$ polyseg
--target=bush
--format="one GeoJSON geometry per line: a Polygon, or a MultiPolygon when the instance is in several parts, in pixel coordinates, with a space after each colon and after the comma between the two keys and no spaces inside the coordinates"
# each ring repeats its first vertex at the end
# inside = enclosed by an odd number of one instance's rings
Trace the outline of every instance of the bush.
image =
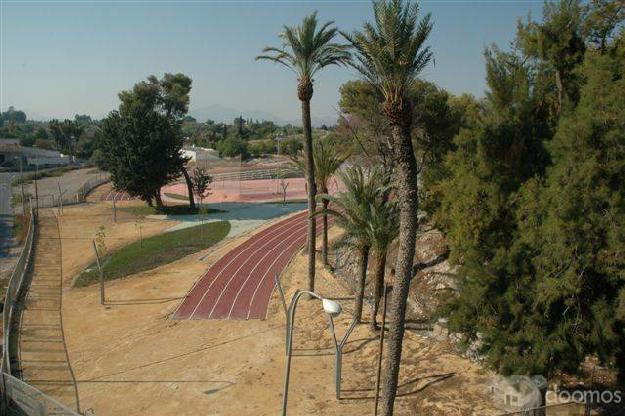
{"type": "Polygon", "coordinates": [[[270,139],[266,140],[258,140],[252,141],[248,143],[248,150],[251,155],[257,157],[264,154],[276,154],[276,147],[274,141],[270,139]]]}
{"type": "Polygon", "coordinates": [[[287,155],[295,157],[299,151],[303,149],[303,144],[301,139],[295,138],[291,138],[280,142],[280,154],[287,155]]]}
{"type": "Polygon", "coordinates": [[[221,157],[235,157],[241,155],[242,159],[248,158],[248,154],[247,143],[241,139],[235,138],[230,138],[220,141],[217,145],[217,149],[221,157]]]}

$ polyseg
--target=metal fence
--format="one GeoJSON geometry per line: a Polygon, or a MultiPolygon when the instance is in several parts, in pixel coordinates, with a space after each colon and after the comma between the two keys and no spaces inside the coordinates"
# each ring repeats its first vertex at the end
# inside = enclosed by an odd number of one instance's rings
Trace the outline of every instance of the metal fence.
{"type": "Polygon", "coordinates": [[[79,416],[79,414],[38,390],[34,387],[15,377],[2,373],[2,384],[4,392],[6,414],[11,416],[15,415],[38,416],[79,416]]]}
{"type": "Polygon", "coordinates": [[[214,181],[243,181],[263,179],[273,179],[286,178],[303,177],[301,171],[293,167],[288,166],[286,167],[281,167],[261,169],[242,170],[233,172],[215,173],[211,175],[214,181]]]}
{"type": "MultiPolygon", "coordinates": [[[[110,181],[110,175],[104,174],[90,179],[81,186],[77,192],[69,194],[62,194],[59,198],[59,194],[55,194],[39,195],[38,208],[50,208],[57,207],[61,208],[65,206],[84,203],[88,194],[96,187],[110,181]]],[[[31,203],[33,204],[37,204],[36,200],[33,196],[31,203]]]]}
{"type": "Polygon", "coordinates": [[[16,346],[17,342],[14,332],[19,320],[19,314],[16,314],[16,310],[21,299],[25,293],[25,278],[31,262],[34,238],[36,230],[37,219],[36,214],[31,205],[29,216],[28,228],[24,245],[10,279],[6,290],[3,314],[3,358],[1,366],[2,373],[13,374],[11,367],[17,356],[16,346]]]}
{"type": "Polygon", "coordinates": [[[26,276],[31,266],[35,235],[37,231],[37,215],[31,204],[29,215],[28,228],[24,245],[10,279],[6,290],[3,314],[3,354],[1,366],[1,372],[2,404],[1,411],[6,415],[46,416],[51,415],[66,416],[78,416],[78,413],[74,412],[43,393],[34,387],[15,377],[19,372],[18,335],[21,303],[26,293],[27,287],[26,276]]]}

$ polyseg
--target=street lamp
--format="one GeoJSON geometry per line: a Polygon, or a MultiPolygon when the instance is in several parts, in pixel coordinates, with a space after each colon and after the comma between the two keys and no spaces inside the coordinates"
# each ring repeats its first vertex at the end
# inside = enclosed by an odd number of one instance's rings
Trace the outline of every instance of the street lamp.
{"type": "Polygon", "coordinates": [[[290,372],[292,353],[292,345],[294,321],[297,303],[301,297],[305,294],[322,301],[322,304],[324,311],[328,316],[331,323],[332,334],[336,344],[336,338],[334,331],[333,317],[337,316],[341,313],[342,309],[341,305],[337,302],[333,300],[324,298],[312,291],[303,291],[297,290],[293,296],[289,307],[287,310],[287,335],[286,350],[287,360],[286,364],[284,388],[283,398],[282,415],[286,416],[287,412],[288,391],[289,387],[290,372]]]}

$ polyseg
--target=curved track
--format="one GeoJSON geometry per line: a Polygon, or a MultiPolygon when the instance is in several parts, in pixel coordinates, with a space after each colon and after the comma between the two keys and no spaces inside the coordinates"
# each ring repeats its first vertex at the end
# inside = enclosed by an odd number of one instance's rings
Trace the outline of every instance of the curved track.
{"type": "MultiPolygon", "coordinates": [[[[307,210],[281,221],[256,234],[218,260],[196,284],[183,301],[174,315],[174,319],[264,319],[274,285],[274,275],[281,273],[294,254],[303,247],[306,237],[307,210]]],[[[321,221],[317,221],[317,232],[321,231],[321,221]]]]}

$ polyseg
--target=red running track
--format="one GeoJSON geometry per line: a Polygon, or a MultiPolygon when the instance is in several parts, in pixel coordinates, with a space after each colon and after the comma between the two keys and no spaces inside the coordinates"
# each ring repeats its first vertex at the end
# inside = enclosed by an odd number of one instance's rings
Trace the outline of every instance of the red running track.
{"type": "MultiPolygon", "coordinates": [[[[269,302],[275,284],[274,276],[281,273],[294,254],[304,246],[306,238],[307,210],[279,222],[256,234],[218,260],[196,284],[181,303],[174,315],[174,319],[265,319],[269,302]]],[[[322,221],[317,220],[317,234],[321,231],[322,221]]]]}

